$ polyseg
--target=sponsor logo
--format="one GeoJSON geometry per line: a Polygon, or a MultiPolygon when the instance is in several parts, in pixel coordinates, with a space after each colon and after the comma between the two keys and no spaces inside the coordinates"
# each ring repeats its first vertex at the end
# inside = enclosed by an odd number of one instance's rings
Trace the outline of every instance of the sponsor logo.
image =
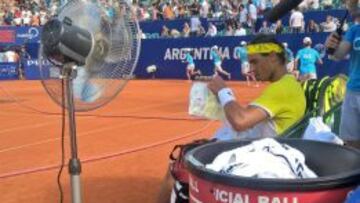
{"type": "MultiPolygon", "coordinates": [[[[170,61],[175,60],[185,60],[186,56],[186,52],[187,53],[189,48],[167,48],[166,50],[163,58],[165,61],[170,60],[170,61]]],[[[200,48],[190,48],[193,52],[193,56],[194,60],[212,60],[211,53],[211,48],[209,47],[202,47],[200,48]]],[[[239,47],[234,47],[233,49],[229,47],[219,47],[219,51],[224,60],[234,59],[238,58],[236,57],[236,53],[235,50],[239,47]]]]}
{"type": "Polygon", "coordinates": [[[27,33],[17,34],[17,37],[20,38],[25,38],[31,40],[39,37],[40,33],[38,28],[32,27],[30,28],[29,28],[27,33]]]}
{"type": "Polygon", "coordinates": [[[11,43],[15,42],[15,30],[0,30],[0,43],[11,43]]]}
{"type": "Polygon", "coordinates": [[[37,60],[27,60],[26,63],[27,66],[39,66],[41,62],[42,65],[51,65],[51,63],[47,60],[41,60],[43,61],[37,60]]]}

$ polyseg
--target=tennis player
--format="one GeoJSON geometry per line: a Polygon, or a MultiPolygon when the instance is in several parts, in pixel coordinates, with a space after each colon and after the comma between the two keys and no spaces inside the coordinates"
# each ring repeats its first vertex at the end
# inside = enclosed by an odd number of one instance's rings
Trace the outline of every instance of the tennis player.
{"type": "Polygon", "coordinates": [[[190,80],[195,76],[199,76],[201,75],[201,71],[195,69],[195,65],[193,57],[193,52],[190,48],[186,50],[185,61],[186,64],[187,62],[186,73],[188,80],[190,80]]]}
{"type": "MultiPolygon", "coordinates": [[[[247,138],[256,139],[268,137],[275,137],[279,135],[298,121],[303,117],[306,106],[305,96],[301,86],[293,75],[287,73],[286,64],[285,50],[282,44],[277,41],[273,35],[266,35],[262,34],[255,37],[247,47],[250,66],[251,70],[254,70],[256,78],[261,81],[269,81],[270,83],[260,96],[248,105],[242,105],[236,100],[232,89],[228,87],[223,79],[217,76],[208,84],[209,89],[217,96],[224,110],[227,122],[223,128],[217,132],[215,136],[218,140],[237,139],[243,139],[247,138]],[[226,132],[226,134],[218,133],[220,132],[226,132]]],[[[168,203],[170,199],[170,195],[174,184],[174,180],[169,172],[168,172],[162,185],[158,203],[168,203]]],[[[179,181],[174,188],[180,185],[179,181]]],[[[177,199],[173,195],[171,199],[177,199]]]]}
{"type": "Polygon", "coordinates": [[[220,73],[226,75],[230,81],[231,78],[231,74],[226,71],[222,68],[222,62],[223,58],[219,50],[218,45],[217,47],[216,45],[211,48],[210,54],[214,64],[214,76],[216,76],[220,73]]]}

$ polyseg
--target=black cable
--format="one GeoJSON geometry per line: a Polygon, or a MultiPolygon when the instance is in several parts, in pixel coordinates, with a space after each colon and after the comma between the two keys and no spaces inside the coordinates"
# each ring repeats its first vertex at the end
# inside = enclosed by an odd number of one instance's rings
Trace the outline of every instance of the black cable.
{"type": "Polygon", "coordinates": [[[65,163],[65,145],[64,141],[65,135],[65,124],[66,120],[65,109],[66,111],[65,105],[66,107],[65,100],[65,95],[64,80],[66,79],[62,79],[62,124],[61,143],[61,165],[58,174],[57,178],[57,182],[60,194],[60,203],[63,203],[63,191],[61,183],[61,176],[65,163]]]}

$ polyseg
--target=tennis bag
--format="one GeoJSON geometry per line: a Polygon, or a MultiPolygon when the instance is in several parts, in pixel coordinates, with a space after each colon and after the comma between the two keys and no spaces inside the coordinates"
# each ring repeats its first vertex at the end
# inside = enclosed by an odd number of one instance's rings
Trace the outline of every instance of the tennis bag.
{"type": "Polygon", "coordinates": [[[170,172],[175,181],[172,191],[171,196],[170,203],[189,203],[189,174],[186,168],[185,163],[185,157],[186,153],[195,148],[202,145],[216,141],[216,139],[206,140],[208,139],[199,139],[201,140],[196,140],[190,143],[185,144],[181,145],[176,145],[173,149],[169,157],[170,161],[170,172]]]}

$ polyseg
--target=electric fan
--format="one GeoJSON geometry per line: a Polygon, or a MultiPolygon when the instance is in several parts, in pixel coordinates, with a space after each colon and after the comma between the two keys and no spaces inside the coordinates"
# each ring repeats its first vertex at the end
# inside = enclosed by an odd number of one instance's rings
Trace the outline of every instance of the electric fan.
{"type": "Polygon", "coordinates": [[[90,0],[72,0],[60,8],[59,12],[46,23],[43,28],[38,58],[40,62],[40,69],[43,86],[52,99],[68,111],[71,152],[71,158],[69,162],[69,168],[72,196],[72,202],[77,203],[81,202],[81,186],[80,181],[81,165],[77,153],[75,111],[89,111],[100,107],[111,101],[124,87],[127,81],[131,78],[139,56],[140,44],[139,27],[129,5],[123,0],[102,1],[90,0]]]}

